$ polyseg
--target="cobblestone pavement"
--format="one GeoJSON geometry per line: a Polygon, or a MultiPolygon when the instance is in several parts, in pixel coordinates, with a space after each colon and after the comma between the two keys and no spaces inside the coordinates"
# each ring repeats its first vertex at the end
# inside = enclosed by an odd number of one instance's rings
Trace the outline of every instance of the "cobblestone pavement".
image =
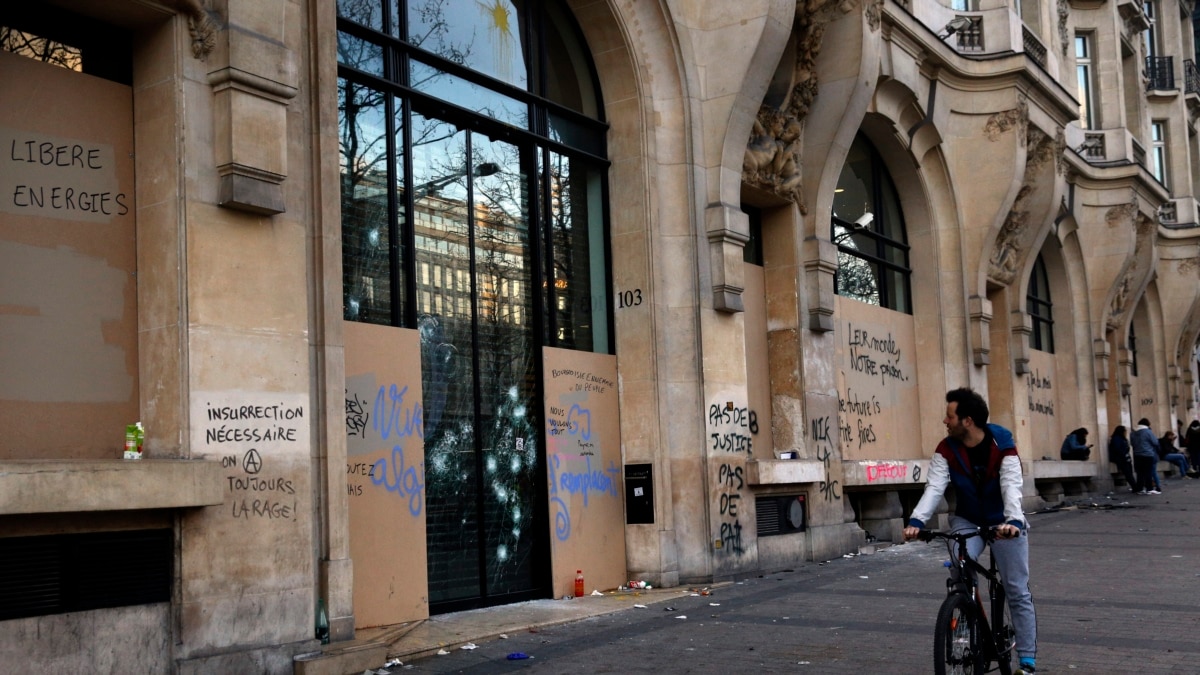
{"type": "MultiPolygon", "coordinates": [[[[935,544],[911,543],[884,548],[873,554],[846,557],[714,586],[709,596],[676,595],[650,605],[563,624],[523,630],[502,639],[481,640],[472,651],[445,644],[448,654],[404,661],[408,669],[429,672],[501,673],[519,669],[545,673],[716,673],[739,672],[840,673],[931,673],[933,620],[945,592],[944,549],[935,544]],[[529,660],[508,661],[512,652],[528,654],[529,660]]],[[[1117,495],[1067,503],[1062,509],[1030,514],[1032,587],[1039,618],[1039,673],[1200,673],[1200,611],[1200,480],[1169,480],[1162,496],[1117,495]]]]}

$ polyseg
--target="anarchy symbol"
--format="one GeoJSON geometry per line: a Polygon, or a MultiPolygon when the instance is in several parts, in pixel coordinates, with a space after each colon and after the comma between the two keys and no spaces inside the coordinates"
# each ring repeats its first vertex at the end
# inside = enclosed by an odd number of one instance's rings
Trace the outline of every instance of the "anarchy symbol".
{"type": "Polygon", "coordinates": [[[246,473],[251,474],[257,474],[261,470],[262,464],[262,460],[260,455],[257,450],[252,448],[245,455],[243,461],[243,467],[246,473]]]}

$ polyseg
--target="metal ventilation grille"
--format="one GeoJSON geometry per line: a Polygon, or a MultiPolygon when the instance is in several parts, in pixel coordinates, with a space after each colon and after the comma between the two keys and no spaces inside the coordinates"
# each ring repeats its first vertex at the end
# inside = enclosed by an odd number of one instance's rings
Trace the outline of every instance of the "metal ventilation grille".
{"type": "Polygon", "coordinates": [[[172,531],[163,529],[26,537],[0,538],[0,620],[169,601],[173,554],[172,531]]]}
{"type": "Polygon", "coordinates": [[[756,498],[756,519],[758,536],[780,535],[805,531],[806,527],[806,495],[773,495],[756,498]]]}
{"type": "Polygon", "coordinates": [[[756,501],[756,512],[757,532],[760,537],[774,535],[782,533],[781,525],[782,519],[780,515],[780,500],[776,497],[758,497],[756,501]]]}

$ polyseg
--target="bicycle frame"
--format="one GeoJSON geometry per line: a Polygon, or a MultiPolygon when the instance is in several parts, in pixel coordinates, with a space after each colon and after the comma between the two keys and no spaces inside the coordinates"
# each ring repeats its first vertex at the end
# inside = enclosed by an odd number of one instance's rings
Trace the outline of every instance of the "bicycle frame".
{"type": "Polygon", "coordinates": [[[981,531],[977,530],[958,533],[946,533],[922,529],[918,539],[928,542],[936,538],[945,541],[950,560],[946,563],[950,576],[946,583],[948,595],[958,594],[967,597],[976,608],[982,634],[988,637],[983,640],[985,665],[1010,659],[1011,642],[1010,637],[1012,629],[1001,620],[1000,625],[993,627],[993,620],[1004,615],[1006,599],[1002,591],[1002,581],[993,555],[989,555],[989,565],[985,567],[969,555],[966,542],[975,537],[982,537],[987,546],[997,538],[994,530],[981,531]],[[985,603],[978,581],[980,575],[988,581],[988,597],[985,603]]]}

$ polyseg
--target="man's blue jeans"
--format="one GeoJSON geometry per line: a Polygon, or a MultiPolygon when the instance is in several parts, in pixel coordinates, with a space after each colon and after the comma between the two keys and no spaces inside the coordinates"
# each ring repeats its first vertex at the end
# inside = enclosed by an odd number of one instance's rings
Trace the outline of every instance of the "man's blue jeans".
{"type": "Polygon", "coordinates": [[[1188,461],[1185,455],[1181,453],[1169,453],[1164,456],[1164,460],[1173,463],[1180,471],[1180,477],[1183,478],[1189,473],[1189,466],[1188,461]]]}
{"type": "MultiPolygon", "coordinates": [[[[992,543],[991,550],[1002,578],[1016,634],[1016,646],[1018,657],[1031,658],[1036,657],[1036,614],[1029,587],[1028,531],[1013,539],[998,539],[992,543]]],[[[974,531],[979,528],[968,520],[952,514],[948,521],[952,532],[974,531]]],[[[967,542],[968,554],[976,560],[981,553],[985,542],[981,537],[973,537],[967,542]]]]}

